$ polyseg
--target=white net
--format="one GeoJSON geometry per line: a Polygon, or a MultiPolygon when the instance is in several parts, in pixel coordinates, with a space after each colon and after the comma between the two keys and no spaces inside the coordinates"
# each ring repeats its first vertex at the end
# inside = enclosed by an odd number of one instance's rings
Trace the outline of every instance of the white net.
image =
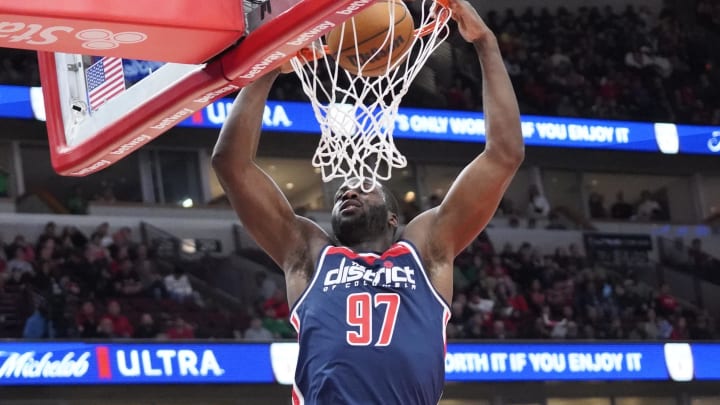
{"type": "MultiPolygon", "coordinates": [[[[395,29],[395,14],[398,9],[392,0],[374,5],[388,7],[389,27],[383,43],[369,55],[366,51],[363,55],[355,45],[332,56],[322,39],[316,41],[291,60],[294,69],[302,83],[303,90],[310,100],[321,129],[321,139],[312,162],[313,166],[321,169],[322,179],[326,182],[336,179],[358,178],[364,188],[371,187],[377,182],[391,179],[393,168],[404,168],[408,161],[396,148],[393,137],[400,102],[418,73],[432,53],[448,36],[447,24],[451,11],[432,0],[418,0],[409,4],[415,15],[415,31],[411,38],[412,42],[400,57],[393,53],[397,45],[395,29]],[[358,68],[357,73],[343,69],[338,62],[349,57],[358,68]],[[387,60],[383,73],[377,76],[377,62],[370,69],[370,63],[378,60],[387,60]],[[363,75],[369,68],[374,76],[363,75]],[[394,55],[384,59],[382,55],[394,55]]],[[[361,20],[359,15],[345,22],[340,29],[339,44],[346,44],[345,35],[353,35],[352,43],[357,44],[357,32],[356,19],[361,20]]]]}

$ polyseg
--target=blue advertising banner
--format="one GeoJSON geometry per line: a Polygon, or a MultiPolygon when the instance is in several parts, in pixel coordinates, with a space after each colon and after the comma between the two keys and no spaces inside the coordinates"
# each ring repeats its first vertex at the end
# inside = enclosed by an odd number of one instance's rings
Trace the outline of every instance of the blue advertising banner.
{"type": "MultiPolygon", "coordinates": [[[[632,151],[647,152],[720,155],[720,127],[683,125],[667,123],[650,123],[534,116],[522,116],[522,131],[527,145],[534,146],[632,151]]],[[[485,142],[484,114],[478,112],[401,108],[395,124],[394,136],[398,138],[439,141],[470,142],[485,142]]],[[[268,101],[263,116],[263,130],[296,133],[318,134],[320,130],[311,105],[305,102],[268,101]]],[[[45,115],[40,88],[0,85],[0,117],[36,119],[45,120],[45,115]]],[[[210,128],[220,128],[230,112],[233,100],[225,98],[212,103],[179,124],[183,127],[210,128]]],[[[157,67],[150,63],[133,61],[126,68],[130,73],[151,70],[157,67]]]]}
{"type": "Polygon", "coordinates": [[[695,380],[720,380],[720,344],[698,343],[700,344],[692,344],[692,353],[694,361],[693,367],[695,380]]]}
{"type": "Polygon", "coordinates": [[[11,118],[31,119],[36,118],[33,112],[31,100],[31,88],[22,86],[18,86],[0,85],[0,117],[11,118]]]}
{"type": "MultiPolygon", "coordinates": [[[[0,385],[37,385],[156,384],[273,383],[292,386],[298,354],[298,343],[251,344],[210,342],[204,343],[67,343],[9,342],[0,344],[0,385]]],[[[448,343],[445,365],[447,382],[609,381],[667,381],[720,380],[720,368],[717,361],[720,350],[720,344],[656,343],[522,343],[448,343]]]]}
{"type": "Polygon", "coordinates": [[[665,361],[663,344],[575,344],[569,343],[564,345],[552,344],[542,344],[524,345],[510,344],[494,345],[462,344],[448,345],[446,360],[446,381],[536,381],[555,380],[559,381],[626,380],[668,380],[669,376],[665,361]]]}
{"type": "Polygon", "coordinates": [[[270,383],[275,382],[271,365],[269,344],[133,344],[43,343],[0,343],[0,385],[108,384],[249,383],[270,383]]]}

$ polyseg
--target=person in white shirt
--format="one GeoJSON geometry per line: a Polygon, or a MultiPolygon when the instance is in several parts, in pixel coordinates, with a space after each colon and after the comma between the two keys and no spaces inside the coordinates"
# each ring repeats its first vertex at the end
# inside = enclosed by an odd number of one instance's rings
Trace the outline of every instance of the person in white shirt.
{"type": "Polygon", "coordinates": [[[661,211],[661,206],[656,200],[652,199],[650,192],[645,189],[641,194],[641,200],[637,208],[637,219],[643,221],[657,219],[661,211]]]}
{"type": "Polygon", "coordinates": [[[164,283],[166,290],[171,297],[177,301],[182,302],[193,297],[193,288],[187,276],[181,268],[175,267],[173,274],[167,275],[164,279],[164,283]]]}
{"type": "Polygon", "coordinates": [[[527,210],[529,218],[536,219],[547,218],[550,211],[550,207],[549,203],[545,197],[540,193],[539,188],[535,185],[531,185],[529,189],[529,197],[528,206],[527,210]]]}
{"type": "Polygon", "coordinates": [[[251,321],[250,326],[244,333],[244,340],[251,341],[273,341],[273,336],[270,331],[263,327],[261,318],[254,317],[251,321]]]}

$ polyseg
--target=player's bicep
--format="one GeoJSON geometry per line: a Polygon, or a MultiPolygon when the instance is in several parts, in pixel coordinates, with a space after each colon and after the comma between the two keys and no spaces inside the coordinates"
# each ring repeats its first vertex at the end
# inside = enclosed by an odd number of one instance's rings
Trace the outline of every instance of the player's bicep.
{"type": "Polygon", "coordinates": [[[259,246],[281,267],[286,270],[294,264],[289,262],[293,258],[294,254],[307,248],[310,237],[322,231],[319,228],[297,218],[290,204],[282,192],[267,174],[253,163],[229,170],[218,170],[218,176],[232,206],[237,213],[243,225],[259,246]]]}
{"type": "Polygon", "coordinates": [[[501,199],[518,168],[518,164],[497,159],[491,155],[481,154],[463,170],[453,183],[448,193],[440,205],[416,217],[406,228],[408,237],[418,240],[417,244],[426,247],[433,256],[454,257],[470,244],[485,227],[495,213],[501,199]]]}
{"type": "Polygon", "coordinates": [[[520,162],[508,161],[498,158],[491,154],[483,153],[464,169],[452,185],[447,195],[438,208],[435,221],[436,233],[439,237],[448,242],[448,248],[452,249],[452,253],[455,257],[472,242],[487,225],[496,211],[500,201],[517,170],[520,162]]]}

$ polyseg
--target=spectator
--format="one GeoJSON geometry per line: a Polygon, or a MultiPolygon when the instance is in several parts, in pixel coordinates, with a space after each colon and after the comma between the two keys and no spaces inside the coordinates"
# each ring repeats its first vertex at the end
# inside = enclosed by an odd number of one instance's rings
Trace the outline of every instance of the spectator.
{"type": "Polygon", "coordinates": [[[284,290],[277,287],[272,296],[263,303],[263,310],[272,309],[274,313],[276,318],[283,319],[288,318],[290,313],[289,308],[287,302],[286,295],[284,290]]]}
{"type": "Polygon", "coordinates": [[[158,274],[156,262],[150,258],[147,246],[143,244],[140,244],[133,250],[134,254],[133,266],[134,270],[138,275],[142,286],[142,290],[152,297],[159,299],[165,296],[166,292],[162,277],[158,274]]]}
{"type": "Polygon", "coordinates": [[[132,296],[139,295],[143,290],[143,286],[137,273],[133,268],[132,262],[128,259],[123,259],[119,264],[119,270],[114,277],[113,281],[115,293],[120,296],[132,296]]]}
{"type": "Polygon", "coordinates": [[[273,307],[269,307],[264,310],[264,316],[262,320],[262,326],[272,333],[273,337],[277,339],[284,338],[291,338],[295,336],[295,334],[288,321],[283,318],[278,318],[273,307]]]}
{"type": "Polygon", "coordinates": [[[672,340],[689,340],[690,336],[687,325],[687,321],[685,317],[679,316],[676,321],[672,328],[672,331],[669,337],[672,340]]]}
{"type": "Polygon", "coordinates": [[[37,304],[34,313],[26,320],[23,332],[23,338],[30,339],[51,339],[55,338],[55,330],[51,321],[48,316],[48,309],[44,302],[37,304]]]}
{"type": "Polygon", "coordinates": [[[652,309],[648,309],[646,316],[646,320],[644,323],[644,332],[645,336],[649,339],[661,339],[660,325],[658,320],[656,316],[656,312],[652,309]]]}
{"type": "Polygon", "coordinates": [[[630,219],[633,215],[633,206],[626,202],[625,203],[623,191],[619,191],[616,196],[616,200],[613,204],[611,208],[611,214],[612,218],[617,219],[625,220],[630,219]]]}
{"type": "Polygon", "coordinates": [[[132,337],[134,328],[127,317],[121,313],[121,308],[119,302],[115,300],[112,300],[108,303],[107,312],[101,319],[101,330],[103,321],[110,320],[112,324],[112,331],[114,336],[124,338],[132,337]]]}
{"type": "Polygon", "coordinates": [[[607,213],[604,204],[604,197],[600,194],[596,192],[591,192],[589,198],[589,211],[591,219],[602,219],[607,217],[607,213]]]}
{"type": "Polygon", "coordinates": [[[133,337],[140,339],[156,339],[159,333],[159,330],[151,314],[147,313],[143,313],[141,316],[140,323],[134,332],[133,337]]]}
{"type": "Polygon", "coordinates": [[[269,341],[273,340],[273,334],[267,329],[263,327],[263,323],[261,319],[257,317],[253,317],[250,323],[250,327],[245,331],[244,336],[244,340],[253,341],[269,341]]]}
{"type": "Polygon", "coordinates": [[[76,316],[76,327],[81,338],[91,338],[98,337],[99,323],[99,319],[95,312],[95,307],[92,301],[87,301],[82,304],[80,312],[76,316]]]}
{"type": "Polygon", "coordinates": [[[263,302],[266,300],[270,299],[275,292],[278,288],[277,283],[264,271],[258,271],[255,276],[256,278],[256,284],[260,292],[260,296],[263,302]]]}
{"type": "Polygon", "coordinates": [[[168,339],[192,339],[195,337],[195,333],[193,327],[186,322],[183,318],[178,316],[175,321],[170,328],[166,331],[166,335],[168,339]]]}
{"type": "Polygon", "coordinates": [[[182,268],[178,266],[175,266],[173,273],[165,276],[164,281],[165,289],[170,297],[176,301],[181,303],[193,297],[194,292],[191,284],[187,276],[182,268]]]}
{"type": "Polygon", "coordinates": [[[679,304],[677,300],[670,292],[670,287],[668,283],[663,283],[658,294],[656,298],[656,303],[658,311],[660,315],[668,316],[674,314],[678,308],[679,304]]]}
{"type": "Polygon", "coordinates": [[[35,275],[35,270],[28,259],[27,253],[27,249],[17,242],[10,246],[10,251],[9,260],[6,266],[7,277],[9,283],[18,284],[29,282],[35,275]]]}
{"type": "Polygon", "coordinates": [[[659,203],[654,199],[652,197],[650,192],[644,189],[641,194],[641,199],[638,205],[637,210],[637,219],[641,221],[645,221],[654,220],[660,219],[662,213],[662,209],[659,203]]]}
{"type": "Polygon", "coordinates": [[[99,324],[96,335],[97,338],[110,339],[120,338],[124,337],[117,334],[114,328],[113,321],[109,318],[102,318],[99,324]]]}
{"type": "Polygon", "coordinates": [[[539,189],[537,185],[531,185],[528,192],[529,196],[528,202],[527,213],[528,217],[532,219],[536,219],[547,218],[550,211],[550,206],[546,198],[541,194],[539,189]]]}

